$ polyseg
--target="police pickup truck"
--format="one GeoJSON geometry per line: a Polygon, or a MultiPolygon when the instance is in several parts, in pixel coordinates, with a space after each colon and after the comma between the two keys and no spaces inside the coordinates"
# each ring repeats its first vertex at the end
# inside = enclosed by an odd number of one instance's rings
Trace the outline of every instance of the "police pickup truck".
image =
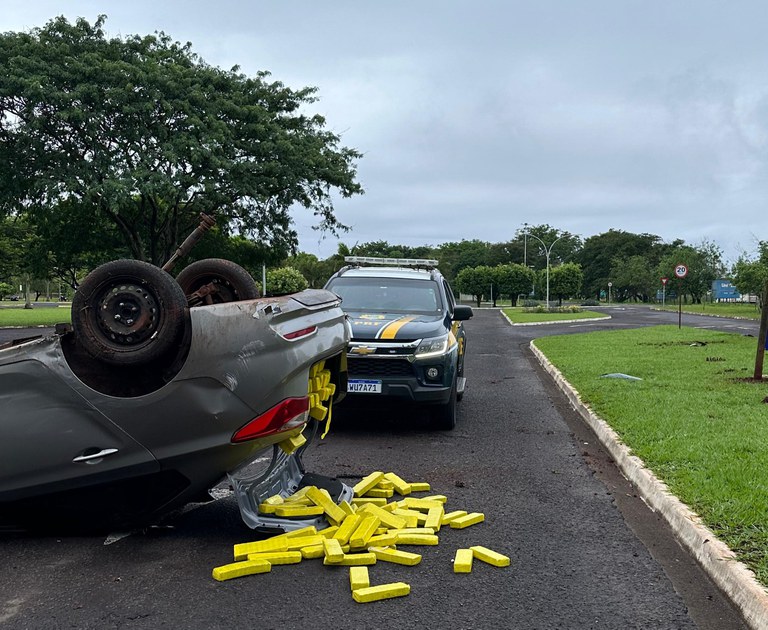
{"type": "Polygon", "coordinates": [[[348,350],[348,397],[350,401],[369,399],[399,399],[429,406],[436,427],[449,430],[456,425],[456,403],[462,398],[465,388],[464,363],[466,336],[462,322],[473,316],[471,307],[456,303],[449,284],[436,268],[437,260],[347,256],[345,260],[348,264],[331,277],[324,287],[342,297],[342,310],[348,315],[352,328],[352,337],[348,350]]]}

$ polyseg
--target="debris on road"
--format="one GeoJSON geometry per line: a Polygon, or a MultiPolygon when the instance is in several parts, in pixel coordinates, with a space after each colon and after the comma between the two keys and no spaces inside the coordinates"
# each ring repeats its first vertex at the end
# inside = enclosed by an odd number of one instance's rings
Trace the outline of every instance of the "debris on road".
{"type": "MultiPolygon", "coordinates": [[[[439,544],[438,532],[443,525],[459,530],[484,522],[484,513],[458,510],[445,513],[446,495],[434,495],[419,497],[409,496],[416,491],[431,491],[427,482],[407,482],[395,474],[377,471],[366,476],[354,486],[354,499],[336,504],[325,489],[307,485],[288,497],[276,495],[266,499],[258,506],[261,513],[279,515],[322,514],[329,526],[319,530],[313,525],[258,541],[235,544],[233,549],[235,562],[213,569],[213,578],[220,581],[270,571],[272,564],[295,564],[305,559],[322,558],[325,566],[350,566],[349,576],[353,599],[357,602],[364,603],[408,595],[411,587],[406,583],[400,582],[371,586],[368,567],[380,561],[414,567],[421,562],[421,554],[401,550],[399,546],[434,546],[439,544]],[[388,502],[396,491],[404,498],[388,502]]],[[[457,550],[454,560],[454,573],[471,573],[473,557],[496,567],[510,566],[510,558],[480,545],[457,550]]]]}

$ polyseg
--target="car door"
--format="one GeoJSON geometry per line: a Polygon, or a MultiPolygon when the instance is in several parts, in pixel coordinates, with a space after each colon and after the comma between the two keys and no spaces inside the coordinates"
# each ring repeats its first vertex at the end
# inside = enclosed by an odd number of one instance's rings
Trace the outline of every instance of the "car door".
{"type": "Polygon", "coordinates": [[[0,500],[8,501],[49,492],[75,488],[97,482],[101,478],[115,478],[121,475],[144,474],[159,470],[159,465],[151,453],[119,428],[57,376],[54,369],[37,360],[21,360],[0,366],[0,500]]]}

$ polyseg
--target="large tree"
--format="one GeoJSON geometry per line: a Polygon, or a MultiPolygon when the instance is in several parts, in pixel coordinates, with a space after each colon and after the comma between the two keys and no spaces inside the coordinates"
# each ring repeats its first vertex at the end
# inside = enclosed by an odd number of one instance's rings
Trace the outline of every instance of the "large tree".
{"type": "Polygon", "coordinates": [[[266,71],[249,78],[235,67],[228,71],[209,65],[192,52],[191,45],[177,43],[165,34],[108,39],[103,29],[104,15],[91,24],[82,18],[71,24],[62,16],[28,33],[10,32],[0,35],[0,201],[0,212],[27,211],[32,219],[67,210],[64,202],[90,213],[96,223],[106,219],[116,227],[133,257],[162,264],[196,223],[200,211],[215,215],[221,229],[258,239],[284,255],[295,249],[298,239],[288,210],[303,205],[317,216],[317,227],[335,233],[346,228],[335,217],[332,199],[362,193],[354,167],[361,153],[340,145],[340,137],[326,130],[324,117],[303,113],[315,99],[316,88],[291,89],[271,79],[266,71]]]}

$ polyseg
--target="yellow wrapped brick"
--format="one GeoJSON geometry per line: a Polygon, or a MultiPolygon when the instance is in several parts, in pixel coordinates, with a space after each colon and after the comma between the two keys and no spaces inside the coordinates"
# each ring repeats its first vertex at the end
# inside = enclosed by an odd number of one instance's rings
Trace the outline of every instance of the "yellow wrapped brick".
{"type": "Polygon", "coordinates": [[[366,491],[363,495],[364,498],[391,498],[394,494],[394,488],[389,488],[385,489],[383,488],[375,487],[366,491]]]}
{"type": "Polygon", "coordinates": [[[302,559],[302,555],[300,551],[287,551],[285,552],[262,552],[250,553],[247,557],[249,561],[261,560],[266,561],[273,565],[295,564],[301,562],[302,559]]]}
{"type": "Polygon", "coordinates": [[[389,530],[388,534],[396,536],[400,534],[423,534],[432,535],[436,533],[432,528],[420,527],[413,527],[411,528],[393,529],[389,530]]]}
{"type": "Polygon", "coordinates": [[[422,558],[422,555],[409,552],[381,547],[371,546],[368,551],[376,555],[377,560],[404,565],[409,566],[414,566],[420,562],[422,558]]]}
{"type": "Polygon", "coordinates": [[[394,490],[395,488],[394,483],[388,479],[385,472],[384,478],[380,480],[376,486],[376,488],[387,490],[394,490]]]}
{"type": "Polygon", "coordinates": [[[300,434],[281,441],[278,445],[285,453],[289,455],[305,444],[306,444],[307,440],[302,433],[300,434]]]}
{"type": "Polygon", "coordinates": [[[325,538],[330,538],[334,536],[337,531],[338,531],[339,527],[335,525],[328,527],[319,531],[318,534],[323,536],[325,538]]]}
{"type": "Polygon", "coordinates": [[[369,572],[367,566],[352,566],[350,569],[350,585],[352,591],[362,588],[366,588],[370,586],[369,572]]]}
{"type": "Polygon", "coordinates": [[[268,561],[260,560],[237,562],[217,567],[212,570],[212,577],[219,581],[223,581],[239,577],[267,572],[271,571],[271,565],[268,561]]]}
{"type": "Polygon", "coordinates": [[[425,492],[431,490],[431,485],[426,482],[410,482],[411,492],[425,492]]]}
{"type": "Polygon", "coordinates": [[[335,566],[355,566],[374,565],[376,562],[376,557],[373,553],[367,552],[362,553],[354,553],[344,554],[342,560],[335,562],[330,562],[327,557],[323,560],[324,565],[335,566]]]}
{"type": "Polygon", "coordinates": [[[452,529],[462,529],[475,524],[483,522],[485,518],[483,513],[473,512],[461,517],[451,520],[449,524],[452,529]]]}
{"type": "Polygon", "coordinates": [[[403,502],[407,508],[417,510],[427,510],[434,507],[443,507],[443,503],[439,501],[430,499],[411,497],[406,497],[403,502]]]}
{"type": "Polygon", "coordinates": [[[453,520],[459,517],[466,516],[468,511],[462,510],[457,510],[444,514],[441,523],[443,525],[448,525],[453,520]]]}
{"type": "Polygon", "coordinates": [[[320,544],[304,547],[299,551],[304,559],[313,559],[320,558],[324,557],[324,546],[320,544]]]}
{"type": "Polygon", "coordinates": [[[471,546],[470,548],[475,558],[496,567],[505,567],[510,565],[510,559],[509,557],[482,546],[471,546]]]}
{"type": "Polygon", "coordinates": [[[342,522],[346,516],[346,514],[331,498],[327,493],[324,493],[316,487],[311,487],[307,493],[307,498],[318,506],[322,508],[324,513],[336,522],[342,522]]]}
{"type": "Polygon", "coordinates": [[[397,545],[428,545],[433,546],[438,544],[439,540],[437,535],[421,534],[397,534],[397,545]]]}
{"type": "Polygon", "coordinates": [[[384,547],[397,544],[396,534],[386,533],[388,534],[375,535],[368,539],[367,544],[369,547],[374,546],[384,547]]]}
{"type": "Polygon", "coordinates": [[[382,507],[387,504],[387,499],[382,497],[369,497],[356,497],[351,500],[351,504],[356,507],[359,507],[368,503],[376,505],[382,507]]]}
{"type": "Polygon", "coordinates": [[[352,548],[360,548],[365,546],[368,540],[373,534],[380,524],[379,518],[373,515],[364,515],[358,526],[350,536],[349,543],[352,548]]]}
{"type": "Polygon", "coordinates": [[[436,501],[442,504],[448,503],[447,502],[447,497],[444,495],[437,494],[439,495],[431,495],[423,497],[421,497],[422,500],[429,501],[436,501]]]}
{"type": "Polygon", "coordinates": [[[353,489],[355,496],[361,496],[376,485],[384,476],[384,472],[377,471],[370,474],[365,477],[353,487],[353,489]]]}
{"type": "Polygon", "coordinates": [[[313,536],[318,533],[315,526],[314,525],[308,526],[287,532],[283,534],[279,535],[280,537],[291,538],[295,538],[309,536],[313,536]]]}
{"type": "Polygon", "coordinates": [[[401,496],[405,496],[409,495],[412,491],[412,485],[408,483],[393,472],[389,472],[385,474],[385,478],[393,484],[394,488],[401,496]]]}
{"type": "Polygon", "coordinates": [[[364,588],[357,589],[352,592],[353,598],[357,603],[363,603],[404,596],[410,594],[410,585],[401,582],[397,582],[364,588]]]}
{"type": "Polygon", "coordinates": [[[470,549],[458,549],[455,554],[453,565],[454,573],[470,573],[472,569],[473,553],[470,549]]]}
{"type": "Polygon", "coordinates": [[[347,515],[351,515],[356,513],[357,508],[345,500],[338,504],[341,510],[342,509],[347,515]]]}
{"type": "Polygon", "coordinates": [[[362,520],[362,516],[355,514],[353,514],[346,517],[339,527],[335,534],[332,537],[338,540],[342,544],[348,543],[350,537],[362,520]]]}
{"type": "Polygon", "coordinates": [[[324,510],[321,506],[313,505],[295,505],[284,504],[275,506],[275,515],[279,517],[318,516],[324,514],[324,510]]]}
{"type": "Polygon", "coordinates": [[[404,528],[406,523],[406,519],[372,504],[365,504],[367,505],[361,506],[358,513],[370,514],[376,516],[385,527],[390,528],[404,528]]]}
{"type": "Polygon", "coordinates": [[[272,538],[265,540],[246,543],[239,543],[234,545],[234,560],[238,561],[246,559],[249,553],[276,551],[288,551],[287,545],[288,539],[282,536],[276,538],[272,538]]]}
{"type": "Polygon", "coordinates": [[[325,538],[321,535],[314,535],[312,536],[306,536],[291,538],[287,539],[287,550],[290,551],[300,550],[304,547],[312,546],[320,544],[321,546],[325,538]]]}
{"type": "Polygon", "coordinates": [[[424,527],[434,529],[435,531],[439,531],[444,513],[443,507],[441,506],[439,507],[433,507],[428,510],[426,519],[424,523],[424,527]]]}
{"type": "Polygon", "coordinates": [[[327,538],[323,540],[324,557],[330,563],[337,563],[344,559],[344,553],[338,540],[331,538],[327,538]]]}

